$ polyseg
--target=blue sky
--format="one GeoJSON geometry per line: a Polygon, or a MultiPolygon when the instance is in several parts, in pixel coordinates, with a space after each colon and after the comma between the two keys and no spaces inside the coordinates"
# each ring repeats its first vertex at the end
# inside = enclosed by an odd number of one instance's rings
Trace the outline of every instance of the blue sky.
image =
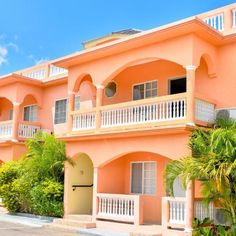
{"type": "Polygon", "coordinates": [[[235,2],[231,0],[176,0],[172,1],[156,0],[54,0],[0,0],[0,75],[8,73],[30,66],[34,65],[43,61],[57,58],[82,49],[81,42],[101,36],[105,35],[111,32],[127,28],[136,28],[145,30],[204,12],[235,2]]]}

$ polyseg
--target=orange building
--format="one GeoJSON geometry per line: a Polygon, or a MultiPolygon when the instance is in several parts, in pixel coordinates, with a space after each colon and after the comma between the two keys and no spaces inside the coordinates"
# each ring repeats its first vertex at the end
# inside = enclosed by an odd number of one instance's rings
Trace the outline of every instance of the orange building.
{"type": "Polygon", "coordinates": [[[24,141],[39,130],[54,133],[66,142],[67,153],[76,163],[75,167],[65,164],[65,193],[64,198],[65,216],[90,214],[94,223],[102,219],[107,221],[131,223],[135,225],[146,224],[162,225],[163,235],[172,235],[170,228],[184,229],[173,235],[180,235],[184,232],[191,232],[191,224],[195,215],[200,218],[207,215],[214,218],[213,205],[209,212],[205,212],[193,183],[189,183],[186,192],[181,187],[177,180],[175,186],[176,199],[166,196],[163,180],[163,173],[167,162],[191,154],[187,144],[192,130],[197,126],[207,126],[213,122],[218,111],[224,109],[231,117],[236,117],[236,98],[235,94],[236,84],[236,3],[222,8],[153,29],[145,31],[132,29],[116,32],[101,38],[84,42],[84,50],[55,60],[4,76],[0,77],[0,158],[3,162],[18,158],[25,150],[24,141]]]}

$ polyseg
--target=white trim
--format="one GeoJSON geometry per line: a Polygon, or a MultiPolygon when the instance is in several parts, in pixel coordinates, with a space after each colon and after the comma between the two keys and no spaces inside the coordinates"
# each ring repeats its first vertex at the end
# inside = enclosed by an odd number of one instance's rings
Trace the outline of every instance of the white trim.
{"type": "Polygon", "coordinates": [[[67,124],[65,123],[67,123],[68,115],[68,97],[64,97],[66,98],[55,99],[54,102],[54,108],[53,121],[53,125],[67,124]],[[67,100],[66,111],[66,118],[65,122],[56,124],[55,122],[56,108],[56,102],[58,101],[62,101],[63,100],[67,100]]]}
{"type": "Polygon", "coordinates": [[[187,65],[183,67],[188,71],[194,71],[198,68],[197,67],[196,65],[187,65]]]}
{"type": "Polygon", "coordinates": [[[19,102],[13,102],[13,106],[18,106],[22,103],[19,102]]]}
{"type": "Polygon", "coordinates": [[[146,87],[147,82],[148,83],[157,82],[157,89],[156,87],[157,91],[157,95],[154,97],[158,97],[158,91],[159,93],[158,88],[158,80],[149,80],[151,81],[146,81],[138,83],[132,84],[132,101],[136,101],[133,99],[134,91],[134,86],[141,85],[143,84],[144,86],[144,98],[142,99],[146,99],[145,95],[146,87]]]}
{"type": "Polygon", "coordinates": [[[149,196],[156,196],[157,194],[157,181],[158,183],[157,178],[157,161],[131,161],[130,164],[130,191],[129,189],[130,194],[142,195],[149,196]],[[151,163],[155,164],[155,192],[154,194],[150,194],[144,193],[144,163],[151,163]],[[142,163],[142,193],[132,193],[132,164],[135,163],[142,163]]]}
{"type": "Polygon", "coordinates": [[[104,85],[100,84],[96,84],[95,87],[98,89],[104,89],[104,85]]]}

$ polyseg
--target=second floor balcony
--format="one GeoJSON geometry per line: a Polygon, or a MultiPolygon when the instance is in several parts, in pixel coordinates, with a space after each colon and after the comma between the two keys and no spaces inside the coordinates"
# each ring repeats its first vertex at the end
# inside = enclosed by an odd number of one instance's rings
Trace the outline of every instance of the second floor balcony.
{"type": "MultiPolygon", "coordinates": [[[[72,129],[73,133],[78,133],[78,131],[83,131],[83,133],[97,132],[104,133],[114,131],[119,131],[136,130],[163,127],[169,127],[179,125],[184,125],[188,124],[187,113],[188,115],[187,96],[186,92],[174,95],[170,95],[142,100],[127,102],[104,106],[97,108],[87,109],[71,112],[72,120],[73,120],[72,129]]],[[[205,125],[213,123],[215,118],[215,106],[214,102],[203,98],[200,96],[196,96],[195,101],[195,110],[194,119],[196,124],[205,125]]]]}

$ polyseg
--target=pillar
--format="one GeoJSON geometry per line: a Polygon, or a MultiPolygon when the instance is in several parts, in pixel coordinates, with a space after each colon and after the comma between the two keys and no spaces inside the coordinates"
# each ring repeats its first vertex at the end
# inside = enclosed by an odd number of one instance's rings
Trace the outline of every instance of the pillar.
{"type": "Polygon", "coordinates": [[[97,89],[96,94],[96,130],[100,128],[101,126],[101,112],[100,108],[102,105],[102,99],[104,86],[100,84],[99,84],[97,85],[96,86],[97,89]]]}
{"type": "Polygon", "coordinates": [[[194,65],[189,65],[185,67],[186,69],[186,74],[187,92],[187,123],[192,126],[196,125],[195,124],[195,71],[197,67],[194,65]]]}
{"type": "Polygon", "coordinates": [[[190,234],[191,236],[192,229],[192,225],[194,218],[194,183],[192,180],[188,182],[186,192],[186,219],[185,232],[190,234]]]}
{"type": "Polygon", "coordinates": [[[12,139],[15,141],[17,141],[18,137],[18,133],[19,119],[20,107],[20,103],[16,102],[13,102],[13,116],[12,123],[13,121],[12,135],[12,139]]]}
{"type": "Polygon", "coordinates": [[[67,133],[70,133],[72,131],[73,125],[73,116],[71,114],[72,111],[74,111],[74,105],[75,93],[73,91],[69,91],[68,94],[68,109],[67,124],[67,133]]]}

